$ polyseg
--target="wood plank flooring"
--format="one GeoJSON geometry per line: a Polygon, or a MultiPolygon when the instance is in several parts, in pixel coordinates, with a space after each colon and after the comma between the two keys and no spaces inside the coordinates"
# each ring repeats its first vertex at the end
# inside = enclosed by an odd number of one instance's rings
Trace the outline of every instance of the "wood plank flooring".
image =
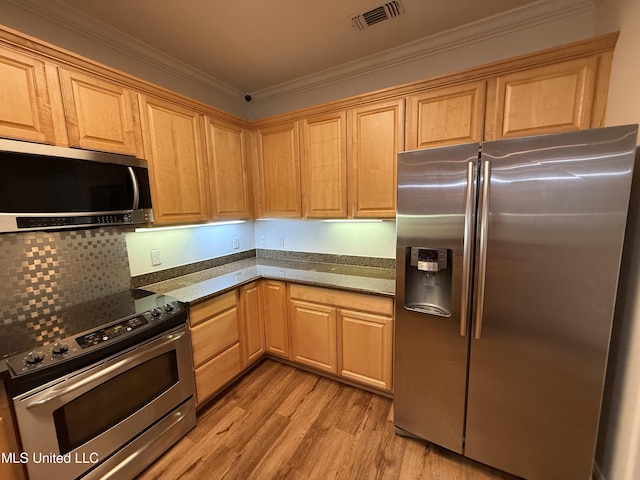
{"type": "Polygon", "coordinates": [[[516,478],[423,442],[398,436],[394,433],[392,415],[392,400],[273,361],[267,360],[246,376],[223,396],[198,414],[198,425],[185,437],[139,476],[138,480],[290,479],[295,480],[319,479],[479,480],[510,479],[516,478]]]}

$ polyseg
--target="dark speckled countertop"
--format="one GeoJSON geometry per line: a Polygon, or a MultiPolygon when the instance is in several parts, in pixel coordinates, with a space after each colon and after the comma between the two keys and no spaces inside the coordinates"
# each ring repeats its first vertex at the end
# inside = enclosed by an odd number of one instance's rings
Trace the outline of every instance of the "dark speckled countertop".
{"type": "Polygon", "coordinates": [[[242,260],[190,274],[143,286],[145,290],[169,295],[188,303],[197,303],[246,283],[262,278],[268,278],[315,286],[334,288],[351,291],[393,297],[395,293],[395,269],[372,267],[276,259],[254,258],[242,260]]]}

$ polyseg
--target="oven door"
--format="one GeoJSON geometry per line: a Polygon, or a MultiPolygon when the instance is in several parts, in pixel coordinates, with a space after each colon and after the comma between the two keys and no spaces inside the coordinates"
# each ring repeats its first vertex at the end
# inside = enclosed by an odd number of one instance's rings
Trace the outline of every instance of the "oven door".
{"type": "Polygon", "coordinates": [[[58,478],[76,478],[105,460],[194,395],[194,384],[189,330],[185,327],[181,327],[120,354],[14,398],[14,405],[24,451],[23,457],[31,480],[58,478]]]}

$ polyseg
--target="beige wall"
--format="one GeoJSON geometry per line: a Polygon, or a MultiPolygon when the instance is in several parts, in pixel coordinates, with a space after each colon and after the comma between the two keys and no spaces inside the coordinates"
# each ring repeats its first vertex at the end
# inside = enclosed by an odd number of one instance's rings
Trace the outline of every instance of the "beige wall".
{"type": "MultiPolygon", "coordinates": [[[[631,480],[640,478],[640,229],[640,192],[635,188],[640,177],[637,164],[630,210],[630,220],[628,225],[621,279],[605,400],[601,425],[601,434],[596,458],[603,478],[607,480],[631,480]]],[[[618,30],[620,34],[613,61],[606,119],[606,125],[616,125],[640,122],[640,0],[601,0],[598,6],[596,32],[601,33],[618,30]]]]}

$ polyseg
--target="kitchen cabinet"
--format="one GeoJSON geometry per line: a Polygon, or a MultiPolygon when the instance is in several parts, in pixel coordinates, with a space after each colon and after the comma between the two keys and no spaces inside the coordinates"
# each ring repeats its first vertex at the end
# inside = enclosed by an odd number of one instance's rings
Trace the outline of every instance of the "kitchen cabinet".
{"type": "Polygon", "coordinates": [[[345,379],[383,391],[392,391],[393,323],[393,302],[391,298],[319,287],[291,284],[289,288],[291,311],[292,360],[319,370],[337,374],[345,379]]]}
{"type": "Polygon", "coordinates": [[[396,158],[398,153],[404,149],[404,100],[393,100],[355,108],[348,111],[349,190],[350,204],[350,216],[357,218],[394,218],[396,211],[396,158]]]}
{"type": "Polygon", "coordinates": [[[137,94],[131,90],[88,74],[61,68],[59,72],[69,141],[69,145],[74,147],[143,157],[141,131],[137,101],[137,94]]]}
{"type": "Polygon", "coordinates": [[[259,175],[258,201],[260,217],[291,217],[300,218],[302,213],[301,202],[299,140],[299,130],[298,121],[267,127],[258,130],[257,141],[257,155],[259,175]]]}
{"type": "Polygon", "coordinates": [[[154,211],[155,223],[159,225],[168,224],[204,222],[208,219],[207,203],[205,189],[205,175],[202,146],[202,116],[195,112],[163,100],[141,95],[140,98],[145,156],[148,160],[154,211]]]}
{"type": "Polygon", "coordinates": [[[289,336],[289,326],[287,302],[287,285],[285,282],[273,280],[263,280],[261,283],[261,288],[263,311],[265,326],[265,352],[288,359],[291,359],[289,336]]]}
{"type": "Polygon", "coordinates": [[[301,121],[301,169],[304,216],[308,218],[346,218],[348,213],[347,206],[347,151],[346,128],[346,111],[306,118],[301,121]]]}
{"type": "Polygon", "coordinates": [[[438,88],[407,97],[406,112],[406,150],[441,146],[459,143],[476,142],[481,141],[483,137],[486,82],[481,81],[444,88],[438,88]]]}
{"type": "Polygon", "coordinates": [[[0,136],[14,139],[53,144],[66,145],[66,133],[62,111],[61,95],[55,67],[43,60],[10,49],[0,48],[0,117],[0,136]]]}
{"type": "Polygon", "coordinates": [[[597,55],[579,59],[502,75],[488,82],[485,140],[489,140],[583,129],[599,125],[592,125],[592,110],[596,93],[596,81],[599,65],[597,55]]]}
{"type": "Polygon", "coordinates": [[[338,373],[343,377],[383,390],[392,390],[392,367],[393,325],[391,312],[386,309],[386,315],[367,313],[345,309],[339,309],[339,321],[338,346],[339,356],[338,373]]]}
{"type": "Polygon", "coordinates": [[[262,314],[260,288],[259,282],[253,282],[239,288],[239,320],[240,342],[242,361],[243,368],[257,360],[261,357],[265,351],[265,330],[264,319],[262,314]]]}
{"type": "MultiPolygon", "coordinates": [[[[20,450],[18,445],[17,434],[15,430],[8,397],[3,382],[0,380],[0,453],[4,455],[10,454],[14,454],[16,461],[19,461],[20,450]]],[[[23,480],[26,476],[22,463],[13,463],[0,461],[0,478],[8,480],[23,480]]]]}
{"type": "Polygon", "coordinates": [[[213,218],[226,218],[245,219],[251,216],[248,176],[245,141],[245,130],[237,126],[205,117],[208,171],[208,175],[211,203],[211,213],[213,218]]]}
{"type": "Polygon", "coordinates": [[[337,373],[336,332],[336,308],[329,306],[300,301],[292,299],[290,304],[292,360],[312,367],[332,373],[337,373]]]}
{"type": "Polygon", "coordinates": [[[222,387],[234,378],[241,370],[241,357],[239,341],[238,320],[237,291],[234,290],[210,300],[191,306],[189,310],[189,320],[193,354],[193,360],[196,389],[196,404],[200,406],[222,387]]]}

